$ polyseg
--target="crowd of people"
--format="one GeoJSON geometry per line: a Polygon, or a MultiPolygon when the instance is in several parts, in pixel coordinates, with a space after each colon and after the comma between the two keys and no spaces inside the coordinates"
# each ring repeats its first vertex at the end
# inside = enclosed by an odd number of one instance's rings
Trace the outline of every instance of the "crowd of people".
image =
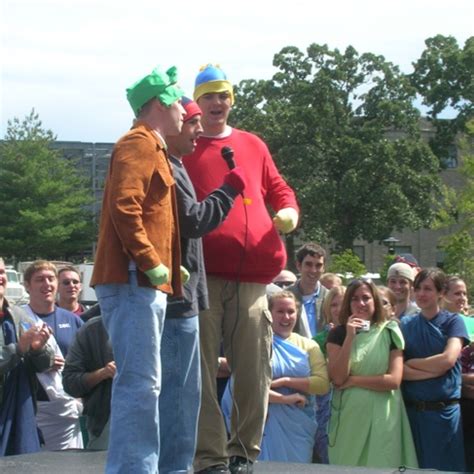
{"type": "Polygon", "coordinates": [[[132,128],[115,144],[106,181],[92,283],[99,303],[88,311],[80,304],[81,278],[74,266],[57,267],[45,260],[34,261],[23,275],[30,303],[18,308],[5,300],[5,264],[0,258],[0,456],[48,450],[82,449],[107,450],[106,473],[155,473],[160,472],[247,473],[258,460],[391,468],[405,467],[461,471],[474,468],[474,350],[467,327],[472,328],[465,281],[435,268],[420,268],[415,260],[402,255],[388,268],[386,288],[362,277],[345,283],[340,275],[325,272],[328,255],[321,245],[306,242],[295,254],[297,275],[286,269],[287,256],[280,234],[291,232],[298,226],[299,209],[295,193],[278,171],[264,142],[253,134],[229,126],[227,120],[234,98],[232,85],[219,67],[208,64],[197,74],[193,99],[186,98],[177,83],[177,69],[155,70],[127,89],[127,98],[136,118],[132,128]],[[226,380],[223,390],[216,389],[221,380],[226,380]]]}

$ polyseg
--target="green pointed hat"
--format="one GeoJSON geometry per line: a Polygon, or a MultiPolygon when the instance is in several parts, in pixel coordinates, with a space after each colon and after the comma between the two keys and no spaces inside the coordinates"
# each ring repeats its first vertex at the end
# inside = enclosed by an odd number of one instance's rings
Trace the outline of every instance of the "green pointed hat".
{"type": "Polygon", "coordinates": [[[164,73],[157,68],[150,74],[138,81],[126,90],[127,95],[127,99],[137,117],[144,104],[153,98],[157,99],[164,105],[169,106],[182,97],[184,93],[177,84],[177,69],[174,65],[164,73]]]}

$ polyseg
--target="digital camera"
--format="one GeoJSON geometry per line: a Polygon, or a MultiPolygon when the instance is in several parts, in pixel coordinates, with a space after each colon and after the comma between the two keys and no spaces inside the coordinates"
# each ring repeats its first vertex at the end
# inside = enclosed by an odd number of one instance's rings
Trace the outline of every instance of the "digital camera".
{"type": "Polygon", "coordinates": [[[357,332],[368,332],[370,329],[370,321],[368,320],[364,320],[362,324],[362,326],[357,329],[357,332]]]}

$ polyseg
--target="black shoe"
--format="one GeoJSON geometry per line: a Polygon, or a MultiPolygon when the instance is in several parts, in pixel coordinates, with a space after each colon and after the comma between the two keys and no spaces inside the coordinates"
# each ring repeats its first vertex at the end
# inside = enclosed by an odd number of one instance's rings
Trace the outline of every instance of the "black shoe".
{"type": "Polygon", "coordinates": [[[253,462],[243,457],[239,456],[232,456],[230,459],[229,470],[231,474],[253,474],[253,462]]]}
{"type": "Polygon", "coordinates": [[[199,471],[195,471],[195,474],[229,474],[230,472],[228,468],[225,464],[216,464],[218,465],[213,465],[199,471]]]}

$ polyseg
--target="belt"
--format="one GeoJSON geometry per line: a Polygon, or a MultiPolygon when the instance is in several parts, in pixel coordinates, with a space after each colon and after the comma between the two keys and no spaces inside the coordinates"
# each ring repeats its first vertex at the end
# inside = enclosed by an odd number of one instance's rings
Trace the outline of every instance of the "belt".
{"type": "Polygon", "coordinates": [[[447,407],[453,405],[459,404],[459,399],[450,399],[452,400],[436,401],[425,401],[409,400],[405,401],[405,405],[413,407],[418,411],[437,411],[442,410],[447,407]]]}

